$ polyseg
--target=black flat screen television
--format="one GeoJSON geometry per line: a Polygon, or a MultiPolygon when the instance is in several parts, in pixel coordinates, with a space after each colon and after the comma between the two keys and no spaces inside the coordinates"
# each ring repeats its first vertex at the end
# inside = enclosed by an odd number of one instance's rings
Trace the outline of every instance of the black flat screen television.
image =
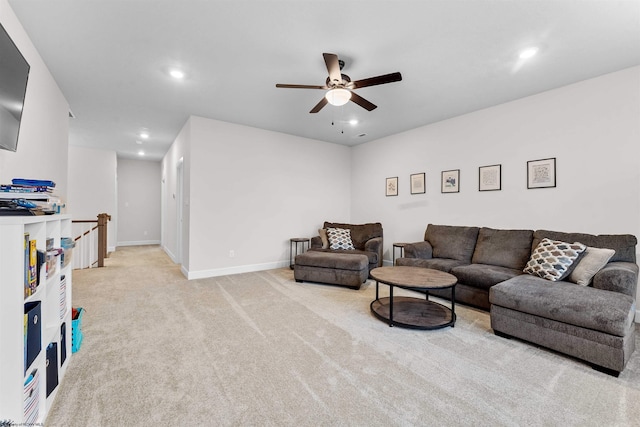
{"type": "Polygon", "coordinates": [[[30,66],[20,52],[4,28],[0,23],[0,149],[15,151],[17,150],[18,138],[30,66]]]}

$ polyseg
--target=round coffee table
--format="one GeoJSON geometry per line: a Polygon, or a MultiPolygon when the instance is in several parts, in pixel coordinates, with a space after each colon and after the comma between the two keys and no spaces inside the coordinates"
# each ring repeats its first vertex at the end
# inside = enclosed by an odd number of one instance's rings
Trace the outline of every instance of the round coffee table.
{"type": "Polygon", "coordinates": [[[389,322],[389,326],[398,326],[416,329],[436,329],[450,326],[454,327],[456,318],[455,311],[455,286],[457,282],[457,278],[451,274],[437,270],[419,267],[403,266],[374,268],[369,274],[376,282],[376,299],[370,303],[371,312],[381,320],[389,322]],[[429,290],[446,289],[451,288],[451,309],[439,303],[429,300],[429,290]],[[425,293],[426,299],[403,296],[393,297],[394,287],[425,293]],[[390,289],[389,297],[380,298],[378,291],[379,282],[388,285],[390,289]]]}

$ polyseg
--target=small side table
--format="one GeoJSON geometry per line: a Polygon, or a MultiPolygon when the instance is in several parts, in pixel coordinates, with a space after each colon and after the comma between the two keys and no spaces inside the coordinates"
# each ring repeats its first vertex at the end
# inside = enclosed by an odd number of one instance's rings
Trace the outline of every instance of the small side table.
{"type": "Polygon", "coordinates": [[[404,247],[409,243],[393,243],[393,251],[392,255],[393,259],[392,258],[393,264],[394,265],[395,265],[396,255],[395,257],[396,248],[398,248],[400,253],[400,257],[403,257],[404,255],[404,247]]]}
{"type": "Polygon", "coordinates": [[[306,249],[310,248],[309,247],[310,239],[308,238],[290,238],[290,269],[294,269],[294,262],[295,258],[298,254],[298,245],[301,245],[302,249],[301,253],[305,253],[305,242],[306,244],[306,249]],[[293,254],[294,250],[295,245],[295,255],[293,254]]]}

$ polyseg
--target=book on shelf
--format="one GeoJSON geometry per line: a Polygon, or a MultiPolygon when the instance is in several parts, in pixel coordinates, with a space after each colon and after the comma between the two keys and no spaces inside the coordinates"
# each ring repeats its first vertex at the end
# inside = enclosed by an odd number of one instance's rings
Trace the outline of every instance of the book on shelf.
{"type": "Polygon", "coordinates": [[[41,186],[54,188],[56,185],[56,183],[50,180],[27,179],[21,178],[12,178],[12,184],[15,185],[41,186]]]}
{"type": "Polygon", "coordinates": [[[0,192],[13,193],[50,193],[54,190],[51,187],[33,186],[22,185],[4,184],[0,184],[0,192]]]}
{"type": "Polygon", "coordinates": [[[29,280],[29,270],[30,254],[29,233],[24,233],[24,290],[25,294],[24,297],[26,298],[31,295],[31,290],[29,280]]]}
{"type": "Polygon", "coordinates": [[[31,240],[28,232],[24,236],[24,297],[26,298],[34,294],[39,284],[39,266],[42,265],[44,253],[37,250],[36,240],[31,240]]]}
{"type": "Polygon", "coordinates": [[[29,243],[29,285],[31,289],[31,293],[33,294],[37,286],[38,272],[38,257],[37,253],[36,240],[30,240],[29,243]]]}

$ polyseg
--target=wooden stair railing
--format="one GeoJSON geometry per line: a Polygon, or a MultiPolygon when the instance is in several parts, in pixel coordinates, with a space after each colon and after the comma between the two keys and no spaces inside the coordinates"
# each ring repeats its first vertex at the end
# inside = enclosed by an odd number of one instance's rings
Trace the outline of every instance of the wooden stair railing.
{"type": "Polygon", "coordinates": [[[80,263],[74,261],[74,266],[80,265],[78,268],[104,267],[104,259],[108,258],[107,243],[107,223],[111,220],[111,216],[103,212],[97,216],[97,220],[71,220],[75,224],[97,224],[85,230],[73,239],[79,252],[74,259],[80,258],[80,263]],[[93,260],[94,237],[97,233],[97,260],[93,260]],[[89,261],[85,263],[84,260],[87,251],[84,247],[88,248],[88,255],[89,261]]]}

